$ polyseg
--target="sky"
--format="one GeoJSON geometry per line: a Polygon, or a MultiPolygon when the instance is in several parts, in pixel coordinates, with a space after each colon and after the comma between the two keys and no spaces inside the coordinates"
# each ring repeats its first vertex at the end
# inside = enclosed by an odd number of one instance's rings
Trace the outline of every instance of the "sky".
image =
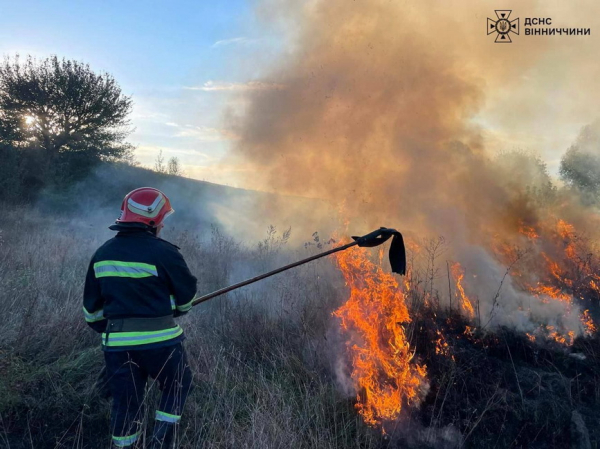
{"type": "Polygon", "coordinates": [[[94,71],[104,71],[113,75],[126,95],[132,96],[134,104],[131,120],[135,129],[128,141],[137,146],[136,157],[143,166],[152,166],[161,148],[165,158],[178,156],[188,177],[235,185],[235,168],[230,168],[219,162],[234,137],[223,129],[223,116],[228,107],[236,107],[231,95],[252,87],[247,82],[261,75],[261,69],[281,51],[278,37],[267,33],[256,20],[251,2],[241,0],[214,1],[182,0],[167,1],[133,0],[73,1],[69,0],[0,0],[0,56],[31,55],[40,58],[55,55],[88,63],[94,71]]]}
{"type": "MultiPolygon", "coordinates": [[[[115,77],[126,95],[132,96],[134,105],[131,121],[135,129],[128,140],[137,147],[136,157],[142,165],[151,167],[161,149],[165,158],[178,157],[189,177],[241,187],[245,186],[250,166],[225,157],[241,138],[227,126],[225,118],[244,110],[244,95],[249,98],[263,87],[264,79],[276,79],[283,60],[293,52],[294,21],[311,16],[309,10],[317,1],[251,0],[202,1],[198,0],[105,0],[101,2],[86,0],[0,0],[0,56],[29,55],[42,58],[52,54],[89,63],[93,70],[108,72],[115,77]],[[278,12],[288,17],[278,28],[278,12]]],[[[433,1],[396,3],[393,9],[398,11],[398,34],[407,27],[417,29],[422,42],[450,57],[447,66],[462,64],[464,75],[481,86],[483,99],[470,119],[479,128],[488,152],[518,149],[539,153],[547,163],[551,172],[557,175],[561,155],[575,139],[583,126],[595,120],[600,89],[595,88],[600,69],[596,61],[600,33],[596,2],[589,0],[556,0],[519,2],[499,0],[493,7],[474,0],[453,4],[433,1]],[[592,27],[592,37],[516,37],[512,45],[495,44],[492,37],[485,35],[486,17],[494,17],[493,8],[512,9],[521,16],[522,31],[524,17],[553,17],[556,26],[592,27]]]]}

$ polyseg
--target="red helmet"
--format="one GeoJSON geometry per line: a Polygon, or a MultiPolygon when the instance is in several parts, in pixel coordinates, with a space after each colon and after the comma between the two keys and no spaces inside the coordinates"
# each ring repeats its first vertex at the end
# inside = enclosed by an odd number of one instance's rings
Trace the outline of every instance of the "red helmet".
{"type": "Polygon", "coordinates": [[[155,188],[143,187],[134,190],[127,194],[122,203],[120,216],[115,223],[127,223],[136,222],[145,224],[154,227],[160,226],[165,218],[169,215],[174,212],[169,200],[165,194],[155,188]]]}

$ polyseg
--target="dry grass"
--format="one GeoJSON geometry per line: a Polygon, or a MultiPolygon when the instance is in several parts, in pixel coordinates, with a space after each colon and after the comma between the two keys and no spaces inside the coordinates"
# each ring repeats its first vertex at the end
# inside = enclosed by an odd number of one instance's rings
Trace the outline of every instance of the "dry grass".
{"type": "MultiPolygon", "coordinates": [[[[354,409],[354,401],[338,389],[334,373],[337,356],[343,351],[331,313],[347,296],[342,279],[328,260],[320,260],[199,306],[181,320],[187,336],[186,346],[194,373],[196,387],[189,399],[178,434],[182,448],[484,448],[533,448],[568,447],[582,435],[574,433],[573,417],[578,415],[588,429],[592,449],[600,445],[600,338],[578,339],[572,349],[534,344],[507,329],[485,334],[466,334],[464,319],[439,308],[439,294],[431,285],[440,265],[443,275],[446,263],[434,261],[438,253],[419,265],[411,258],[411,283],[420,287],[409,294],[413,322],[408,329],[417,359],[427,363],[430,390],[420,408],[408,409],[403,419],[388,426],[388,436],[364,425],[354,409]],[[452,357],[436,354],[437,329],[444,331],[452,357]],[[580,353],[584,358],[570,356],[568,352],[580,353]]],[[[57,217],[50,220],[31,209],[16,209],[0,218],[0,440],[1,448],[109,448],[109,401],[97,381],[103,362],[97,335],[86,327],[81,312],[81,297],[85,272],[91,254],[112,233],[103,226],[57,217]]],[[[199,277],[199,293],[208,292],[292,260],[296,260],[320,250],[312,244],[298,251],[287,247],[285,235],[269,231],[265,240],[249,247],[212,229],[199,236],[190,231],[170,229],[166,237],[180,245],[193,272],[199,277]]],[[[148,389],[146,415],[151,418],[159,393],[153,388],[148,389]]]]}
{"type": "MultiPolygon", "coordinates": [[[[212,301],[199,307],[181,320],[187,336],[186,346],[195,374],[195,388],[186,407],[179,433],[182,448],[309,448],[379,447],[381,440],[379,432],[363,425],[354,410],[353,403],[336,389],[327,333],[331,327],[331,311],[342,298],[340,290],[318,278],[318,273],[332,269],[328,261],[323,261],[212,301]]],[[[85,271],[92,253],[111,233],[83,221],[43,217],[29,208],[10,211],[0,222],[0,317],[0,446],[13,449],[28,448],[107,448],[109,444],[108,416],[109,402],[95,384],[103,363],[97,335],[87,328],[81,313],[81,298],[85,271]]],[[[170,231],[169,239],[180,244],[192,270],[199,277],[199,292],[208,292],[292,258],[304,257],[311,248],[294,253],[280,251],[285,245],[285,237],[271,231],[260,245],[246,247],[214,230],[201,238],[188,232],[170,231]]],[[[149,417],[158,392],[148,391],[149,417]]]]}

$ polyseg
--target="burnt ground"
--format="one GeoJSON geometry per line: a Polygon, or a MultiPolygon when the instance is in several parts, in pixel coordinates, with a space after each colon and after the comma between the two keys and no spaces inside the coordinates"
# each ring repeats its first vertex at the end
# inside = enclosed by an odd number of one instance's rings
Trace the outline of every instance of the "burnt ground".
{"type": "Polygon", "coordinates": [[[413,344],[416,349],[416,358],[426,362],[431,387],[419,410],[411,412],[411,419],[427,430],[414,431],[412,436],[401,436],[397,446],[438,447],[498,448],[600,448],[600,336],[578,337],[570,347],[553,341],[532,342],[526,335],[504,328],[492,333],[469,329],[464,319],[457,315],[437,318],[431,314],[414,323],[413,344]],[[448,344],[445,355],[435,350],[439,337],[437,329],[441,330],[448,344]]]}

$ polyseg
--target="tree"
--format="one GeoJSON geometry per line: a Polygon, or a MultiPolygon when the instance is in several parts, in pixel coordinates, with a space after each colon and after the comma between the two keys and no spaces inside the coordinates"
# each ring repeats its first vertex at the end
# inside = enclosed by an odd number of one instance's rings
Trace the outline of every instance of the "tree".
{"type": "Polygon", "coordinates": [[[162,148],[159,152],[155,161],[154,170],[158,173],[166,174],[167,172],[167,168],[164,163],[164,158],[162,148]]]}
{"type": "Polygon", "coordinates": [[[559,171],[562,179],[567,185],[579,193],[583,202],[588,205],[600,203],[600,157],[596,155],[581,149],[577,146],[572,146],[562,157],[559,171]]]}
{"type": "Polygon", "coordinates": [[[132,146],[124,141],[130,131],[128,117],[132,107],[131,98],[124,95],[113,77],[105,73],[95,74],[88,65],[76,61],[60,60],[55,56],[39,61],[29,56],[23,63],[18,56],[13,59],[7,58],[0,65],[0,145],[18,151],[27,159],[24,170],[26,177],[35,178],[42,185],[75,178],[84,174],[99,161],[116,161],[131,158],[132,146]]]}
{"type": "Polygon", "coordinates": [[[182,176],[184,175],[184,171],[177,157],[171,157],[168,162],[168,166],[167,170],[168,174],[178,176],[182,176]]]}
{"type": "Polygon", "coordinates": [[[534,153],[517,149],[500,152],[494,160],[496,173],[498,180],[505,189],[516,197],[524,198],[527,197],[529,201],[533,201],[537,207],[546,207],[555,201],[557,190],[548,171],[546,163],[542,160],[540,156],[534,153]]]}

